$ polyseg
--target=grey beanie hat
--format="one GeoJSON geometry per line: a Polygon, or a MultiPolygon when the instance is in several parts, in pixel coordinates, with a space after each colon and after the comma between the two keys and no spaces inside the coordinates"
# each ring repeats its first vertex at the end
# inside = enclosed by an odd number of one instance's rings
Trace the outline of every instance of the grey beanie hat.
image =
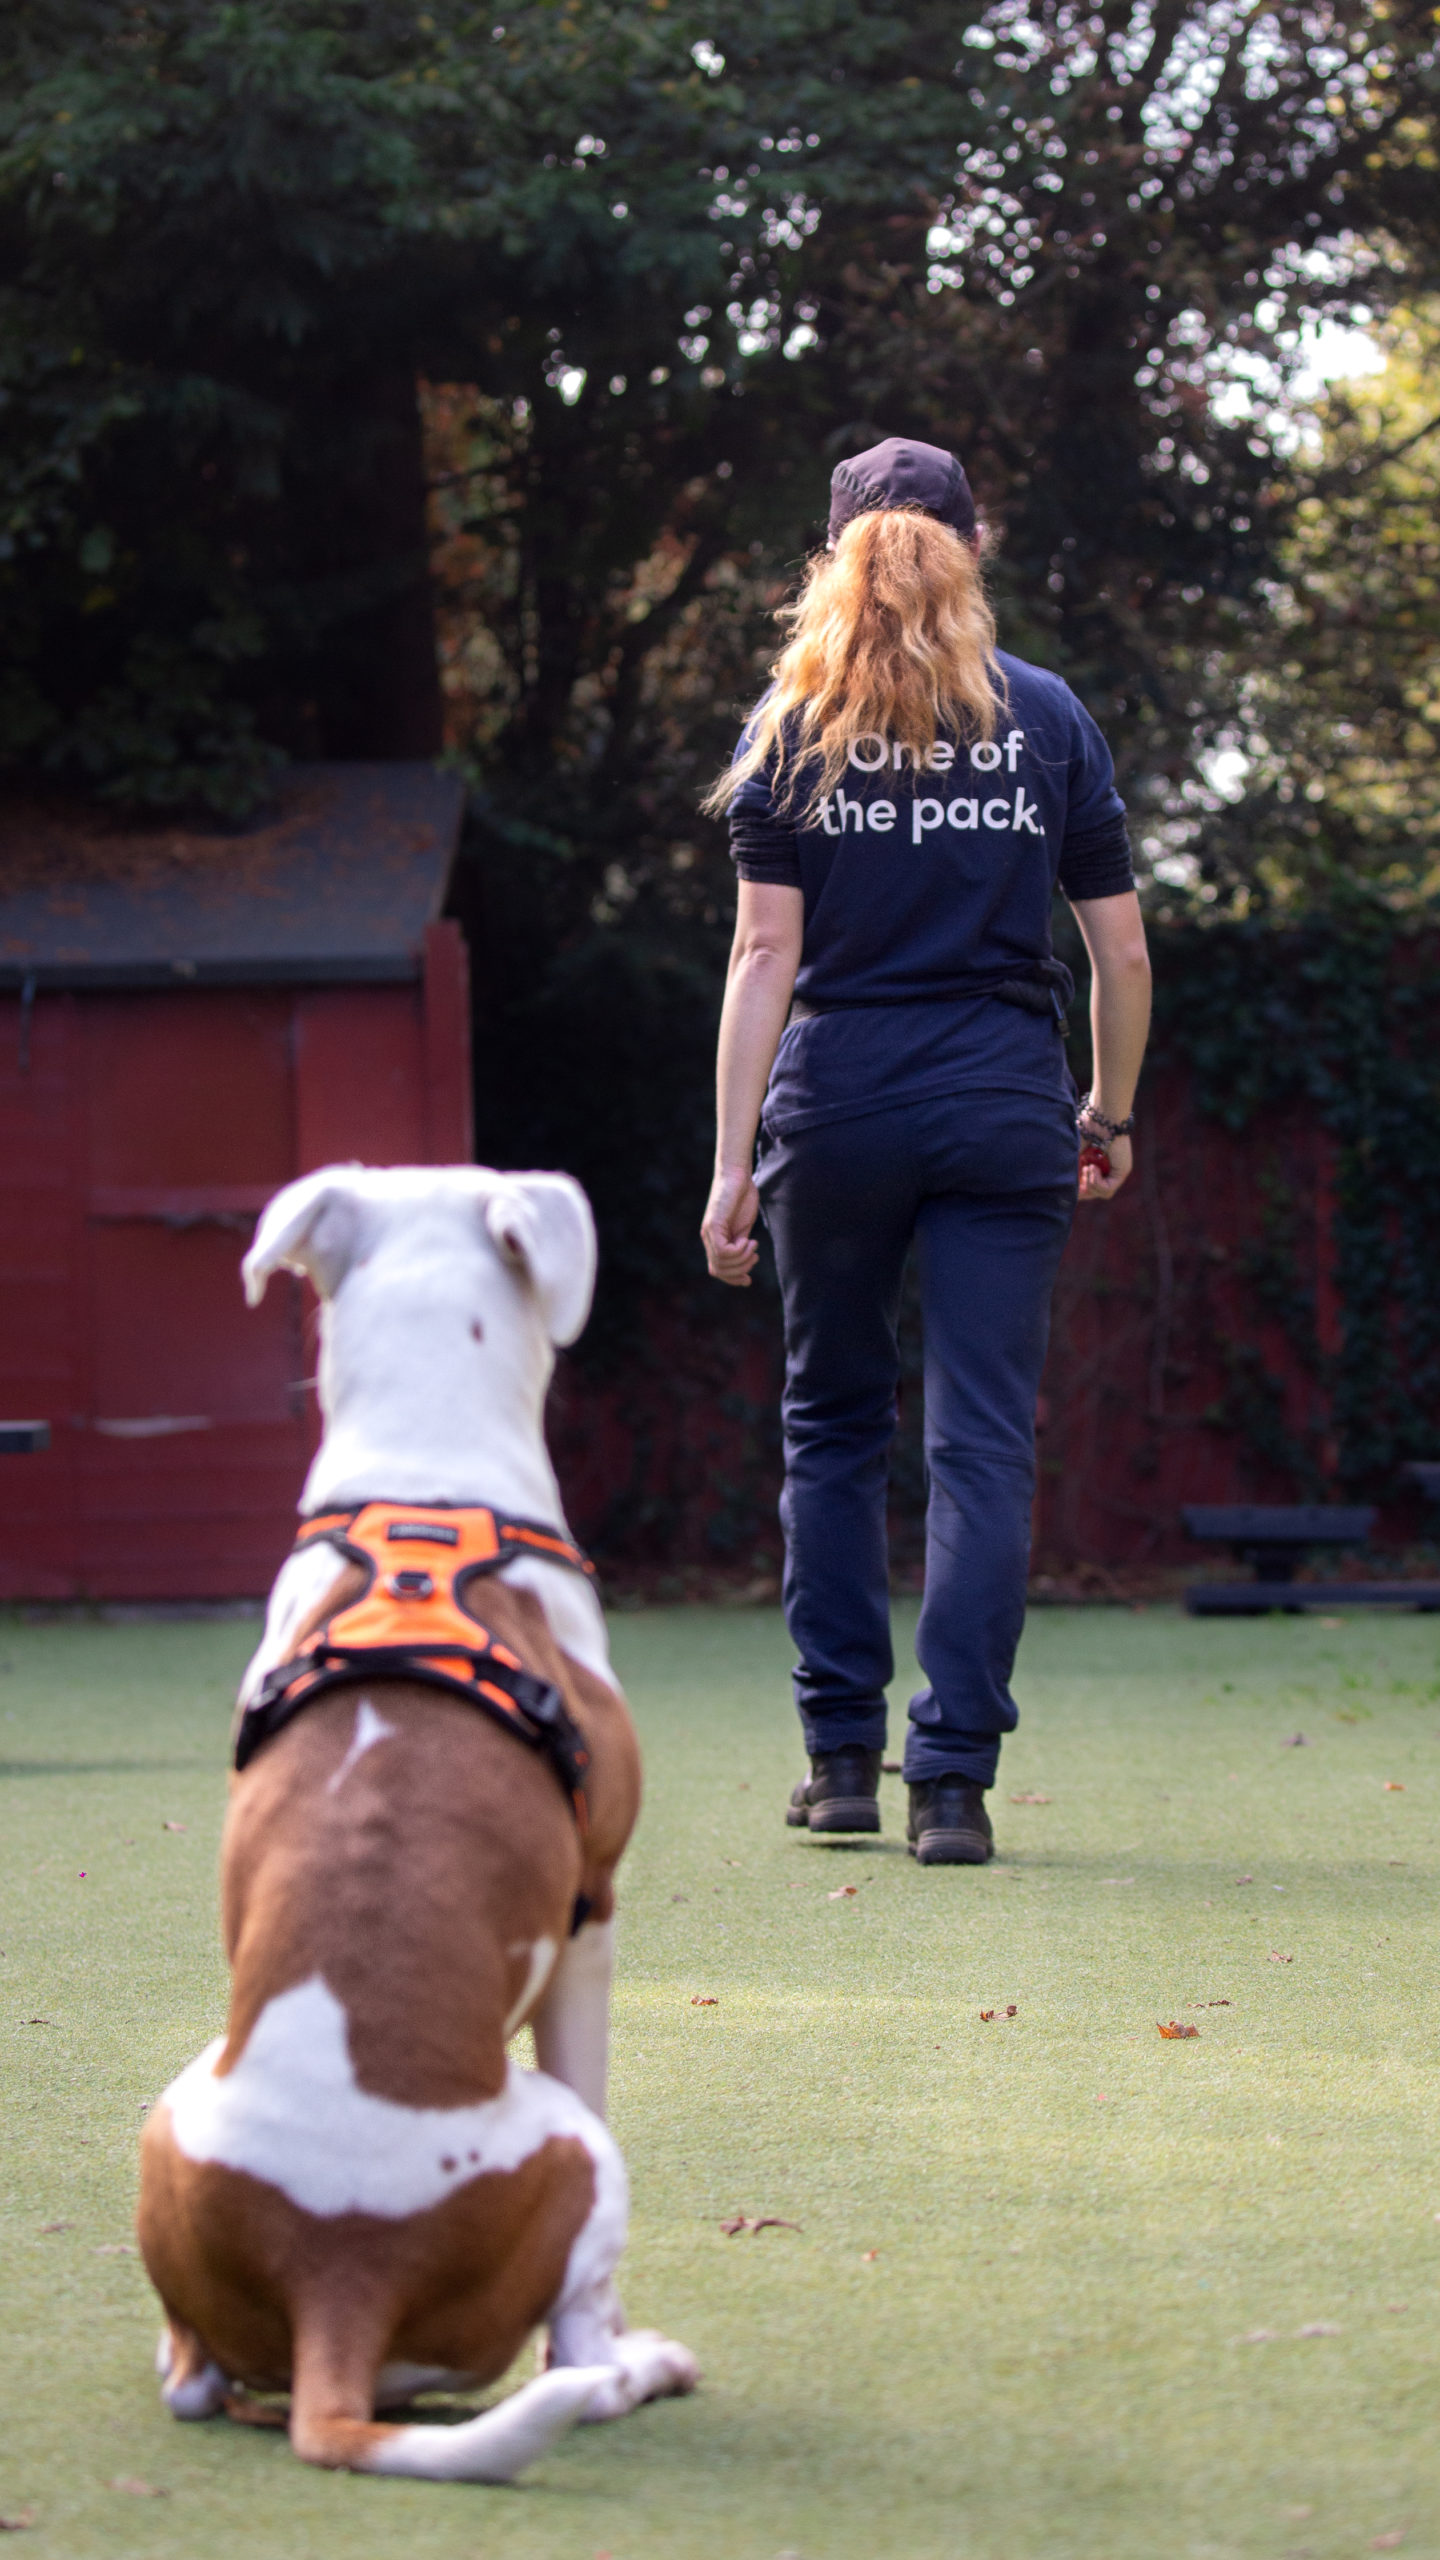
{"type": "Polygon", "coordinates": [[[890,438],[837,465],[832,475],[828,537],[831,548],[848,522],[865,513],[886,508],[919,507],[965,537],[974,531],[977,519],[974,501],[964,470],[955,456],[930,444],[902,438],[890,438]]]}

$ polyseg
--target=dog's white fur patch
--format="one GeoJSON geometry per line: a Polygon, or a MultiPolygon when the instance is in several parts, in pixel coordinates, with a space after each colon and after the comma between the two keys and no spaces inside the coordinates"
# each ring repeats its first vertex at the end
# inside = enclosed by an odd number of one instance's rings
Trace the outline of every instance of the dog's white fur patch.
{"type": "Polygon", "coordinates": [[[358,1704],[353,1735],[344,1757],[327,1782],[327,1792],[336,1793],[362,1756],[376,1744],[394,1736],[397,1729],[380,1715],[368,1698],[362,1698],[358,1704]]]}
{"type": "Polygon", "coordinates": [[[615,1956],[615,1922],[613,1916],[605,1922],[589,1920],[568,1940],[532,2020],[538,2066],[576,2091],[600,2118],[606,2115],[610,1995],[615,1956]]]}
{"type": "MultiPolygon", "coordinates": [[[[504,2024],[503,2033],[506,2040],[515,2032],[550,1975],[555,1963],[557,1948],[556,1942],[547,1935],[540,1935],[529,1949],[529,1963],[526,1981],[504,2024]]],[[[516,1954],[524,1951],[524,1941],[509,1951],[516,1954]]]]}
{"type": "Polygon", "coordinates": [[[239,1687],[239,1704],[243,1710],[252,1703],[269,1669],[292,1660],[300,1628],[315,1619],[330,1591],[338,1585],[346,1563],[334,1545],[322,1538],[287,1557],[271,1589],[260,1643],[244,1674],[239,1687]]]}
{"type": "Polygon", "coordinates": [[[412,2108],[361,2089],[350,2056],[345,2010],[319,1974],[266,2003],[233,2070],[216,2075],[226,2040],[217,2038],[174,2082],[164,2096],[177,2146],[189,2159],[238,2169],[277,2189],[299,2208],[322,2219],[356,2212],[396,2221],[433,2208],[478,2175],[513,2170],[555,2136],[576,2137],[590,2154],[595,2173],[595,2204],[575,2251],[588,2239],[584,2261],[567,2274],[565,2293],[591,2276],[596,2251],[609,2269],[623,2244],[627,2207],[626,2177],[619,2150],[603,2124],[573,2091],[547,2075],[508,2064],[505,2087],[496,2098],[453,2109],[412,2108]]]}

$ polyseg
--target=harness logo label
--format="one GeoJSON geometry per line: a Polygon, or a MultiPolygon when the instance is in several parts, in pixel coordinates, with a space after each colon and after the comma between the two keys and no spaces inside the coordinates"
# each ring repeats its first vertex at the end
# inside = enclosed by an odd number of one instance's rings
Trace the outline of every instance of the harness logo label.
{"type": "Polygon", "coordinates": [[[387,1541],[418,1541],[453,1547],[459,1544],[460,1533],[458,1527],[452,1524],[418,1521],[397,1521],[389,1524],[386,1531],[387,1541]]]}

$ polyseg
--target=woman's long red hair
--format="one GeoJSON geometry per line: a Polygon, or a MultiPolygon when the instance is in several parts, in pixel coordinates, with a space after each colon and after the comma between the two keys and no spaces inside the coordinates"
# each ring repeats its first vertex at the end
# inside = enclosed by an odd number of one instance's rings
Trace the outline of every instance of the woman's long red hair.
{"type": "Polygon", "coordinates": [[[917,770],[943,733],[968,741],[993,737],[1006,688],[995,658],[996,632],[977,553],[965,539],[918,509],[867,512],[846,526],[833,551],[811,561],[798,599],[780,610],[792,636],[771,670],[774,684],[756,714],[746,750],[711,789],[703,806],[712,814],[724,812],[745,780],[768,766],[777,807],[790,806],[803,770],[807,806],[832,792],[846,769],[850,746],[860,737],[877,735],[910,751],[917,770]]]}

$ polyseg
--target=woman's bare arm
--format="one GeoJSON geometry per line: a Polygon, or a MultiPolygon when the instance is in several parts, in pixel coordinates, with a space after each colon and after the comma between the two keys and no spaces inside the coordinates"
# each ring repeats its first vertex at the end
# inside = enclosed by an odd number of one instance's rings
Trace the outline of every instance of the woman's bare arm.
{"type": "MultiPolygon", "coordinates": [[[[1138,897],[1133,891],[1119,896],[1073,902],[1073,909],[1092,964],[1091,1019],[1094,1066],[1092,1102],[1109,1120],[1123,1120],[1131,1112],[1150,1025],[1151,971],[1138,897]]],[[[1120,1136],[1107,1145],[1112,1170],[1108,1179],[1089,1166],[1080,1175],[1079,1196],[1082,1203],[1111,1199],[1129,1176],[1134,1159],[1130,1138],[1120,1136]]]]}
{"type": "Polygon", "coordinates": [[[717,1143],[714,1179],[701,1230],[710,1274],[730,1286],[747,1287],[759,1251],[752,1233],[759,1205],[753,1179],[754,1148],[766,1085],[790,1007],[802,949],[804,924],[803,893],[798,887],[741,880],[719,1035],[717,1063],[717,1143]]]}

